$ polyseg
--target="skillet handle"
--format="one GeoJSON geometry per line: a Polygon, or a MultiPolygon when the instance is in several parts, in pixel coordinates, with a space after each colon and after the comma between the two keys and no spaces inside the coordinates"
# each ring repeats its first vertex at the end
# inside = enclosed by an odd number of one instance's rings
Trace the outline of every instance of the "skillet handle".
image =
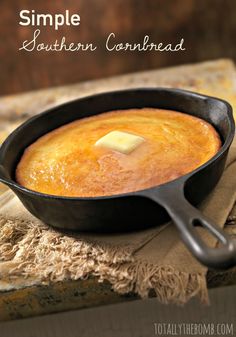
{"type": "Polygon", "coordinates": [[[236,240],[231,237],[193,206],[188,202],[184,195],[184,189],[177,188],[173,198],[173,189],[169,190],[165,188],[156,190],[152,189],[151,193],[146,194],[149,198],[161,205],[167,212],[179,230],[181,237],[185,244],[195,257],[203,264],[210,268],[217,269],[226,269],[236,265],[236,240]],[[200,226],[208,230],[209,233],[219,240],[220,244],[219,247],[210,247],[202,240],[195,226],[200,226]]]}

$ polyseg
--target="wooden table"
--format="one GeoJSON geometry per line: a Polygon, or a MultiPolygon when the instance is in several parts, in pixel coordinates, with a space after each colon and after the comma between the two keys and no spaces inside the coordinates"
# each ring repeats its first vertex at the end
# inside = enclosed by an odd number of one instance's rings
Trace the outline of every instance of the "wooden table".
{"type": "MultiPolygon", "coordinates": [[[[203,93],[208,95],[217,96],[227,100],[236,108],[236,75],[234,64],[229,60],[218,60],[193,65],[189,65],[132,74],[95,81],[60,87],[17,95],[4,97],[0,98],[0,141],[4,140],[8,133],[24,120],[50,106],[80,97],[95,93],[133,87],[169,87],[182,88],[203,93]]],[[[0,320],[6,320],[80,308],[91,307],[98,305],[109,304],[117,302],[130,300],[137,297],[134,295],[121,296],[113,292],[110,286],[107,282],[100,284],[94,277],[87,280],[69,281],[67,280],[47,286],[36,284],[33,279],[26,279],[20,277],[10,284],[5,280],[0,280],[0,320]]],[[[6,188],[1,184],[0,191],[3,192],[6,188]]]]}

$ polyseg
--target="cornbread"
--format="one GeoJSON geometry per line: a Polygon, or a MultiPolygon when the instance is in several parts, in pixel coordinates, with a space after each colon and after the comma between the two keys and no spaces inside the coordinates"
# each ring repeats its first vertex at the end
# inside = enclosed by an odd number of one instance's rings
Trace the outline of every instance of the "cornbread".
{"type": "Polygon", "coordinates": [[[52,195],[88,197],[111,195],[139,190],[165,183],[184,175],[202,165],[215,155],[221,146],[220,138],[216,130],[210,124],[203,120],[190,115],[175,111],[150,108],[142,108],[107,112],[87,118],[79,119],[54,130],[41,137],[26,149],[16,168],[16,182],[32,190],[52,195]],[[123,153],[110,147],[95,145],[101,138],[113,131],[135,135],[144,139],[131,153],[123,153]]]}

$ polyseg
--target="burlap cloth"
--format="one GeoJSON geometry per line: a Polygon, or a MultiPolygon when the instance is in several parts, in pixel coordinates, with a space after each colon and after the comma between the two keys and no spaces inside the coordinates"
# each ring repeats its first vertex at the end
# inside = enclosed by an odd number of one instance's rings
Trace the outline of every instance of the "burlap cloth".
{"type": "MultiPolygon", "coordinates": [[[[144,297],[154,292],[159,300],[166,303],[172,302],[181,304],[185,303],[194,296],[198,296],[202,302],[208,302],[208,294],[206,280],[207,268],[198,263],[181,241],[174,225],[170,223],[143,231],[134,233],[114,235],[101,235],[65,234],[53,229],[35,218],[28,213],[11,191],[6,191],[0,199],[0,282],[11,285],[11,280],[23,275],[27,279],[35,279],[39,284],[60,281],[67,279],[81,279],[92,275],[98,277],[98,281],[108,280],[116,292],[123,293],[134,292],[144,297]]],[[[231,148],[224,173],[216,188],[200,207],[203,212],[210,217],[221,227],[227,222],[231,231],[235,231],[235,222],[236,206],[233,210],[236,197],[236,139],[231,148]]],[[[210,245],[217,245],[216,240],[201,228],[198,228],[204,240],[210,245]]]]}

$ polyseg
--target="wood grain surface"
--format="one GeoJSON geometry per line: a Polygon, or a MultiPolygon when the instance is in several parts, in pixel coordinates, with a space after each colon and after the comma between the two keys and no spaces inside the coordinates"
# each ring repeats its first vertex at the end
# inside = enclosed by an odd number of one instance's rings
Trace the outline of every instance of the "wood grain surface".
{"type": "Polygon", "coordinates": [[[193,336],[197,337],[204,336],[236,336],[236,311],[235,307],[236,295],[236,286],[211,289],[210,294],[211,306],[203,306],[198,301],[193,300],[182,308],[174,305],[165,305],[158,303],[156,299],[141,300],[125,303],[106,306],[80,311],[73,311],[65,313],[47,315],[45,316],[2,323],[0,323],[0,337],[78,337],[144,337],[167,336],[184,336],[188,337],[193,336]],[[192,324],[198,325],[199,333],[185,333],[180,334],[176,328],[178,324],[186,325],[186,329],[192,324]],[[167,323],[173,332],[172,334],[161,334],[161,329],[159,330],[160,334],[156,334],[155,326],[163,327],[167,323]],[[209,333],[204,334],[204,328],[208,330],[210,326],[209,333]]]}
{"type": "Polygon", "coordinates": [[[231,0],[164,0],[115,0],[108,2],[104,0],[54,0],[50,1],[36,0],[0,0],[0,57],[1,61],[0,68],[1,74],[0,95],[14,93],[70,83],[124,73],[167,66],[193,62],[222,57],[230,57],[236,60],[236,44],[234,43],[236,31],[236,22],[235,18],[236,2],[231,0]],[[19,12],[23,9],[34,10],[38,13],[63,13],[67,8],[72,13],[79,13],[81,17],[80,27],[64,26],[57,30],[47,27],[41,27],[40,39],[46,43],[51,42],[64,36],[71,42],[79,41],[84,42],[92,41],[100,47],[94,52],[79,53],[75,52],[35,52],[17,51],[23,40],[31,40],[35,27],[23,27],[19,25],[19,12]],[[181,53],[129,52],[107,52],[103,46],[105,39],[110,32],[114,32],[117,36],[117,41],[124,42],[141,42],[145,34],[149,34],[153,41],[177,43],[182,36],[185,40],[186,51],[181,53]]]}

